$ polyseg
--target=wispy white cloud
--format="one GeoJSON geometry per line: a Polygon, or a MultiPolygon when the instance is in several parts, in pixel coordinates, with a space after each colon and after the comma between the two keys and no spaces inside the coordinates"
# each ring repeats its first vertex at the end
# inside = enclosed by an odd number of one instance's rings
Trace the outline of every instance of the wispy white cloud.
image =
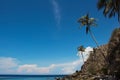
{"type": "Polygon", "coordinates": [[[61,70],[56,72],[56,73],[67,74],[69,74],[75,72],[76,67],[80,66],[81,60],[80,59],[72,62],[59,64],[51,64],[50,66],[46,67],[39,67],[38,65],[34,64],[29,64],[21,65],[19,66],[17,71],[20,73],[24,72],[23,71],[27,73],[33,73],[46,74],[51,74],[51,72],[57,69],[61,70]]]}
{"type": "Polygon", "coordinates": [[[4,74],[5,73],[14,73],[15,70],[14,70],[18,65],[18,60],[14,58],[8,57],[0,57],[0,73],[4,74]]]}
{"type": "Polygon", "coordinates": [[[27,73],[35,73],[44,74],[48,74],[53,67],[52,65],[48,67],[40,67],[36,64],[23,64],[25,65],[21,65],[19,66],[17,71],[20,73],[24,72],[23,71],[27,73]]]}
{"type": "MultiPolygon", "coordinates": [[[[50,74],[51,72],[56,70],[56,69],[60,70],[55,73],[68,74],[74,73],[77,69],[77,68],[81,69],[80,68],[83,63],[80,53],[79,51],[77,55],[81,58],[79,58],[76,60],[71,62],[63,63],[59,64],[61,63],[57,64],[51,64],[50,66],[46,67],[40,67],[34,64],[30,65],[26,64],[28,65],[23,65],[19,66],[18,71],[20,72],[24,71],[29,72],[33,72],[36,73],[34,72],[39,73],[45,74],[44,73],[50,74]]],[[[93,48],[89,47],[88,46],[85,50],[84,54],[83,54],[86,61],[88,58],[91,50],[92,52],[93,50],[93,48]]]]}
{"type": "MultiPolygon", "coordinates": [[[[42,67],[36,64],[24,64],[22,65],[18,64],[18,60],[14,58],[8,57],[0,57],[0,73],[10,73],[23,74],[21,73],[26,74],[69,74],[74,73],[77,69],[81,69],[80,68],[83,63],[82,59],[81,57],[76,60],[72,61],[73,62],[60,63],[56,64],[52,64],[46,67],[42,67]]],[[[94,51],[93,50],[91,47],[88,47],[85,49],[84,56],[85,59],[86,61],[90,53],[90,51],[94,51]]],[[[78,56],[81,56],[79,51],[78,56]]]]}
{"type": "Polygon", "coordinates": [[[58,25],[60,25],[61,18],[60,9],[60,8],[57,1],[55,0],[51,0],[54,10],[55,18],[56,20],[58,25]]]}
{"type": "Polygon", "coordinates": [[[17,66],[18,65],[18,61],[14,58],[8,57],[0,57],[0,69],[9,69],[17,66]]]}

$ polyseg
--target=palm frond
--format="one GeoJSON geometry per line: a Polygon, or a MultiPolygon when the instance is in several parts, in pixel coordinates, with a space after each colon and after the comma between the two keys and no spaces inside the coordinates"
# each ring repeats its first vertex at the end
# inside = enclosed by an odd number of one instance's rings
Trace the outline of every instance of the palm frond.
{"type": "Polygon", "coordinates": [[[79,50],[77,51],[81,51],[84,52],[85,50],[84,46],[82,45],[77,48],[79,50]]]}
{"type": "Polygon", "coordinates": [[[103,13],[105,17],[108,16],[110,18],[116,16],[117,13],[119,23],[120,21],[120,0],[98,0],[97,6],[98,10],[103,9],[103,13]]]}
{"type": "Polygon", "coordinates": [[[106,0],[99,0],[97,4],[97,6],[98,10],[102,9],[105,5],[106,4],[106,0]]]}
{"type": "Polygon", "coordinates": [[[82,17],[78,19],[78,23],[80,23],[80,27],[85,26],[86,26],[86,34],[88,34],[90,27],[91,26],[97,26],[96,21],[96,19],[95,18],[91,18],[89,17],[89,13],[88,13],[84,16],[82,16],[82,17]]]}
{"type": "Polygon", "coordinates": [[[115,12],[114,8],[113,8],[110,13],[109,16],[110,19],[112,16],[115,16],[115,12]]]}

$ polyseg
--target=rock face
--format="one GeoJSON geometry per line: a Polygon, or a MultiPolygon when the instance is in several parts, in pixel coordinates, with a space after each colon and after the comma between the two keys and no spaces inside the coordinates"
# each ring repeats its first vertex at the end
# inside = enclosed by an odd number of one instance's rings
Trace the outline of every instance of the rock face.
{"type": "Polygon", "coordinates": [[[106,66],[106,61],[103,56],[102,53],[106,56],[104,57],[107,57],[107,53],[108,45],[104,45],[100,46],[97,50],[97,48],[94,48],[94,52],[91,52],[91,53],[88,59],[84,64],[81,69],[82,73],[94,75],[104,74],[105,73],[101,70],[105,67],[103,66],[106,66]]]}
{"type": "Polygon", "coordinates": [[[109,60],[109,68],[108,66],[109,70],[109,74],[115,75],[120,78],[120,27],[119,29],[115,29],[113,33],[112,34],[111,38],[108,45],[108,56],[107,56],[109,60]]]}
{"type": "MultiPolygon", "coordinates": [[[[79,71],[75,71],[77,72],[73,74],[64,78],[62,78],[66,80],[67,79],[69,80],[69,78],[72,80],[95,80],[96,76],[97,76],[97,77],[102,75],[103,76],[105,77],[107,75],[113,75],[117,77],[119,80],[120,78],[120,28],[118,28],[114,30],[110,39],[108,43],[108,44],[103,45],[98,48],[94,48],[94,49],[93,53],[92,51],[88,59],[81,68],[81,70],[79,71]],[[106,55],[105,56],[105,59],[104,56],[102,54],[106,55]]],[[[107,80],[117,80],[115,79],[111,78],[113,79],[104,79],[107,80]]],[[[99,80],[98,78],[97,80],[99,80]]]]}

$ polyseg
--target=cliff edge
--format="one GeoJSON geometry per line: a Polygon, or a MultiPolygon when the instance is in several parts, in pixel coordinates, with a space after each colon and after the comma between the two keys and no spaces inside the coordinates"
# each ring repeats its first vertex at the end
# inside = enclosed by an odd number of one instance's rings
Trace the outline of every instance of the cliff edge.
{"type": "Polygon", "coordinates": [[[90,55],[86,62],[83,64],[80,71],[77,71],[73,74],[65,77],[61,80],[70,80],[68,79],[75,80],[100,80],[96,78],[102,78],[102,77],[106,78],[106,77],[108,78],[103,80],[119,80],[120,78],[120,28],[118,28],[114,30],[108,43],[109,44],[101,45],[100,47],[96,48],[94,48],[94,51],[90,53],[90,55]],[[105,56],[105,58],[104,58],[102,54],[106,55],[105,56]]]}

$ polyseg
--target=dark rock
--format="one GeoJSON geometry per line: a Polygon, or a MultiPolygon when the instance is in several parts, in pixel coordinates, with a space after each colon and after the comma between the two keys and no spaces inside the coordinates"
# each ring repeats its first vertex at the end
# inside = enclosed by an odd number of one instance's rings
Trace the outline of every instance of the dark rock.
{"type": "Polygon", "coordinates": [[[75,71],[77,72],[72,75],[64,77],[62,80],[120,80],[120,28],[116,29],[113,32],[109,42],[107,43],[109,44],[102,45],[98,48],[94,48],[94,49],[93,53],[92,51],[88,59],[87,60],[82,66],[80,71],[75,71]],[[105,60],[102,54],[103,53],[105,55],[106,59],[105,60]]]}

